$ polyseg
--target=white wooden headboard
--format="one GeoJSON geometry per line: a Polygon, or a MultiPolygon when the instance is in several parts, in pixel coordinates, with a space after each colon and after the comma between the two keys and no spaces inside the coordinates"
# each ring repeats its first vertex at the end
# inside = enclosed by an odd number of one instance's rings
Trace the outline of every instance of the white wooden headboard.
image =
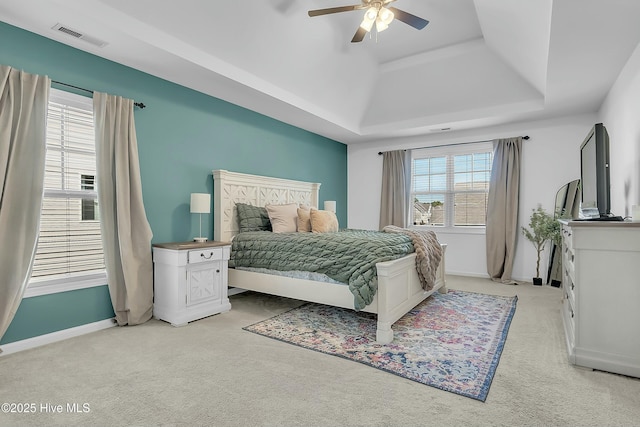
{"type": "Polygon", "coordinates": [[[238,227],[236,203],[244,203],[256,206],[264,206],[268,204],[276,204],[297,203],[318,208],[320,183],[314,183],[239,173],[222,170],[213,170],[214,190],[213,189],[214,207],[213,217],[214,221],[214,240],[229,242],[238,231],[238,227]]]}

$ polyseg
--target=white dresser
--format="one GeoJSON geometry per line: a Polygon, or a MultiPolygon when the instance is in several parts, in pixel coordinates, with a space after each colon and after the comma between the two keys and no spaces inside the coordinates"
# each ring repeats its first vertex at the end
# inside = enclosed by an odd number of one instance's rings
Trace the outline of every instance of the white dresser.
{"type": "Polygon", "coordinates": [[[230,254],[230,243],[210,241],[202,243],[192,242],[157,244],[153,244],[154,280],[154,304],[153,313],[154,317],[168,322],[175,326],[182,326],[191,321],[230,310],[231,306],[227,295],[228,281],[228,262],[230,254]]]}
{"type": "Polygon", "coordinates": [[[563,301],[562,314],[570,363],[582,366],[636,377],[640,377],[640,222],[562,221],[562,235],[563,301]]]}

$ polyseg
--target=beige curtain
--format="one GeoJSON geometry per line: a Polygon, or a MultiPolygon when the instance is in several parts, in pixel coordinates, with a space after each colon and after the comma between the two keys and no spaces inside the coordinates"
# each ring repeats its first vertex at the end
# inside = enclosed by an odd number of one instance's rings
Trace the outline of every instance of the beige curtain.
{"type": "Polygon", "coordinates": [[[506,139],[499,139],[494,141],[494,156],[490,181],[488,200],[486,228],[486,245],[488,274],[495,281],[512,284],[516,282],[512,280],[512,271],[515,252],[516,240],[518,232],[517,224],[519,204],[519,190],[522,137],[506,139]]]}
{"type": "Polygon", "coordinates": [[[379,227],[381,231],[385,226],[390,225],[401,227],[406,227],[408,220],[408,201],[410,194],[410,150],[396,150],[398,151],[383,152],[382,190],[381,195],[380,218],[379,227]]]}
{"type": "Polygon", "coordinates": [[[151,250],[152,233],[146,217],[143,203],[133,108],[134,100],[94,92],[94,115],[96,138],[97,183],[98,201],[109,290],[118,325],[133,325],[143,323],[151,318],[153,306],[153,284],[151,250]]]}
{"type": "Polygon", "coordinates": [[[50,82],[48,77],[29,74],[0,64],[0,233],[2,246],[0,260],[0,340],[5,333],[17,310],[29,280],[36,249],[40,222],[40,216],[43,193],[46,144],[46,122],[50,82]]]}

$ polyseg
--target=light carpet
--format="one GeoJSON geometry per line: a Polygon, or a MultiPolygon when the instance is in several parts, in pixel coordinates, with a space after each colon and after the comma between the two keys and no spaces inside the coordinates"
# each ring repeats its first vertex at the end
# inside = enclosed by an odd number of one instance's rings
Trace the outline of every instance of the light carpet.
{"type": "Polygon", "coordinates": [[[446,294],[437,293],[417,306],[393,325],[394,341],[386,345],[375,343],[376,315],[312,303],[308,303],[276,316],[244,328],[248,331],[324,353],[341,357],[368,365],[417,382],[479,400],[485,401],[501,355],[511,321],[516,309],[517,297],[505,297],[458,291],[451,291],[446,294]]]}
{"type": "Polygon", "coordinates": [[[486,402],[447,392],[342,358],[331,356],[241,330],[246,327],[301,305],[300,301],[249,292],[231,296],[232,309],[228,312],[192,322],[184,327],[176,328],[165,322],[153,319],[141,325],[112,328],[25,351],[0,356],[0,401],[6,403],[36,403],[37,413],[0,413],[0,427],[105,426],[115,427],[144,426],[181,427],[203,426],[222,427],[396,427],[452,426],[479,427],[548,426],[615,427],[640,425],[640,380],[579,367],[568,363],[561,317],[562,289],[528,284],[506,286],[487,279],[447,275],[447,287],[451,289],[510,297],[518,294],[517,308],[486,402]],[[64,405],[75,402],[91,404],[89,413],[56,413],[41,411],[39,405],[48,403],[64,405]]]}

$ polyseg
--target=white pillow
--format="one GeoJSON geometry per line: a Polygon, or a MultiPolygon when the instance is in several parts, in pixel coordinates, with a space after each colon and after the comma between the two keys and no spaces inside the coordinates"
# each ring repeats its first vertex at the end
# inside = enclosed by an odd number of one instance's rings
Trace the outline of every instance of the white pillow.
{"type": "Polygon", "coordinates": [[[273,232],[276,233],[297,232],[297,213],[298,205],[294,203],[290,204],[278,205],[266,205],[265,207],[269,216],[273,232]]]}

